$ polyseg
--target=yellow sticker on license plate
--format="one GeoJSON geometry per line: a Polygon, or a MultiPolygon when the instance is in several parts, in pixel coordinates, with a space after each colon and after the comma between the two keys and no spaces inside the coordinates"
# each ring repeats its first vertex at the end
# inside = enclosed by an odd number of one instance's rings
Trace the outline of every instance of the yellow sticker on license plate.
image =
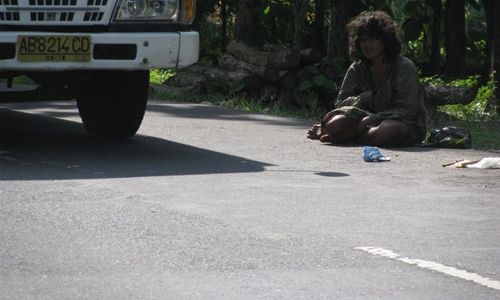
{"type": "Polygon", "coordinates": [[[91,37],[86,35],[77,35],[73,36],[69,35],[59,35],[55,36],[39,35],[30,35],[28,36],[19,36],[17,42],[17,60],[23,62],[88,62],[91,58],[91,37]]]}

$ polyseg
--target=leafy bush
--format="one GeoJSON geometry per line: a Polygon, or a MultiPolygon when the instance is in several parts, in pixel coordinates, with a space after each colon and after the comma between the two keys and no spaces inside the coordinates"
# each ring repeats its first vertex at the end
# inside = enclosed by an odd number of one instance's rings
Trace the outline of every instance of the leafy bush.
{"type": "Polygon", "coordinates": [[[325,104],[322,95],[327,94],[331,94],[331,92],[337,90],[337,86],[335,82],[326,75],[315,65],[311,65],[304,68],[307,73],[308,79],[302,81],[295,91],[303,108],[313,113],[320,109],[324,108],[325,104]]]}
{"type": "Polygon", "coordinates": [[[491,120],[497,118],[495,99],[495,81],[492,75],[489,80],[481,86],[480,81],[480,75],[475,75],[460,79],[448,81],[436,76],[423,78],[420,80],[424,83],[430,83],[436,85],[441,85],[461,87],[478,87],[478,92],[475,99],[471,103],[464,105],[459,104],[449,105],[444,105],[437,108],[441,111],[459,119],[460,120],[470,121],[491,120]]]}
{"type": "Polygon", "coordinates": [[[200,61],[207,61],[204,63],[210,64],[219,57],[223,54],[222,46],[221,42],[220,21],[216,16],[210,16],[212,17],[203,18],[200,22],[200,27],[199,31],[200,35],[200,61]]]}
{"type": "Polygon", "coordinates": [[[152,69],[150,72],[150,83],[153,84],[160,85],[164,83],[171,77],[175,75],[175,70],[171,69],[152,69]]]}

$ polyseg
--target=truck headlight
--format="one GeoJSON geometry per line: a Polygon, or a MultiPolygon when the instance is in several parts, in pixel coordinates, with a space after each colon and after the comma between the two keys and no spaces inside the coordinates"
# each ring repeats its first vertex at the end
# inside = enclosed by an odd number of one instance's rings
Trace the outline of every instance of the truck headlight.
{"type": "Polygon", "coordinates": [[[122,0],[116,16],[116,21],[147,20],[177,21],[179,13],[179,5],[178,0],[122,0]]]}

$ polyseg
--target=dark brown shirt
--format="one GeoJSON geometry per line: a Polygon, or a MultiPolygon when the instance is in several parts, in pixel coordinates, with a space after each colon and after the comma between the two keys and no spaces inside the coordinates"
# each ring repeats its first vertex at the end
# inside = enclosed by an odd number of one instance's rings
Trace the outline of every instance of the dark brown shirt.
{"type": "Polygon", "coordinates": [[[426,126],[426,115],[424,103],[424,91],[419,81],[417,71],[415,65],[408,59],[402,56],[398,57],[386,65],[383,83],[376,89],[372,79],[369,66],[361,62],[354,62],[349,68],[342,83],[336,103],[336,108],[346,110],[350,107],[361,109],[378,121],[389,119],[397,119],[416,128],[420,132],[425,134],[426,126]]]}

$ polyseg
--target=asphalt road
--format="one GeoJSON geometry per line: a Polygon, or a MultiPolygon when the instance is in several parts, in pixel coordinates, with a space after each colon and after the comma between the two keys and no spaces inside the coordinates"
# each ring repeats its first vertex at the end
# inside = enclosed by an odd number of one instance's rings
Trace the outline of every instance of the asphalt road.
{"type": "Polygon", "coordinates": [[[468,150],[406,148],[381,150],[393,160],[385,163],[364,163],[361,147],[339,147],[324,145],[305,139],[305,131],[312,122],[246,113],[207,105],[169,104],[151,101],[143,124],[137,136],[126,142],[106,143],[94,139],[84,131],[73,102],[0,104],[0,299],[500,299],[500,170],[482,170],[443,168],[440,164],[462,158],[481,158],[500,154],[468,150]]]}

